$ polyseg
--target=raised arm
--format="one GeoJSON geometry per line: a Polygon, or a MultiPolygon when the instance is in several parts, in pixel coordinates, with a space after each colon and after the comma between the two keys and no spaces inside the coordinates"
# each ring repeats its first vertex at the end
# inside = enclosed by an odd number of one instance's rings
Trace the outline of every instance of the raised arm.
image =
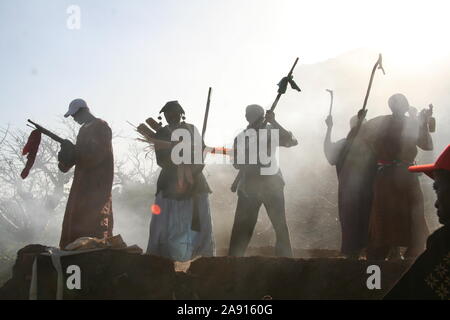
{"type": "Polygon", "coordinates": [[[298,143],[297,139],[293,136],[292,132],[288,131],[283,127],[276,121],[274,112],[270,110],[266,112],[266,121],[272,125],[274,129],[278,129],[279,131],[279,146],[288,147],[290,147],[298,145],[298,143]]]}
{"type": "Polygon", "coordinates": [[[336,164],[338,160],[338,156],[339,152],[338,152],[336,144],[331,141],[331,136],[333,124],[333,119],[331,115],[330,115],[326,118],[325,122],[327,126],[327,129],[324,141],[324,146],[323,144],[324,152],[325,156],[330,164],[331,165],[336,165],[336,164]]]}
{"type": "Polygon", "coordinates": [[[430,151],[433,150],[433,142],[428,127],[428,122],[430,118],[432,115],[432,110],[428,109],[424,109],[420,112],[419,119],[419,133],[417,141],[417,146],[422,149],[426,151],[430,151]]]}

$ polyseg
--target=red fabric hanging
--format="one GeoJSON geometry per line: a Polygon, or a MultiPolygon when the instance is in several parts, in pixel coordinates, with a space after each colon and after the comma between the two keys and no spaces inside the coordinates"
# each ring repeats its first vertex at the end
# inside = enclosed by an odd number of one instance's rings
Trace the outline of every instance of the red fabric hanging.
{"type": "Polygon", "coordinates": [[[28,175],[35,161],[36,155],[38,151],[41,139],[41,132],[37,129],[32,131],[28,139],[26,144],[23,149],[22,153],[23,155],[27,155],[27,162],[25,167],[21,173],[22,180],[23,179],[25,179],[28,175]]]}

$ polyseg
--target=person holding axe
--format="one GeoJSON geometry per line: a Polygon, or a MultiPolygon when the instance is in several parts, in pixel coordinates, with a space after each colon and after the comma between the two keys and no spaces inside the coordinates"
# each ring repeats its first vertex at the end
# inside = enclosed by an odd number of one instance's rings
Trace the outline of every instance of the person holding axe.
{"type": "Polygon", "coordinates": [[[417,146],[426,151],[433,151],[433,142],[429,130],[428,124],[432,115],[431,109],[425,109],[421,111],[417,119],[407,117],[406,112],[411,109],[407,98],[401,93],[390,96],[388,103],[393,115],[380,116],[370,120],[362,127],[361,134],[374,152],[378,168],[374,184],[374,195],[369,227],[369,243],[367,251],[367,259],[382,260],[388,257],[391,251],[398,256],[400,247],[406,247],[405,257],[414,258],[423,251],[428,231],[424,215],[424,202],[423,195],[417,175],[408,173],[408,167],[414,163],[418,152],[417,146]]]}
{"type": "Polygon", "coordinates": [[[204,145],[203,140],[195,125],[184,122],[185,112],[178,101],[168,101],[160,111],[164,116],[168,124],[158,127],[155,135],[156,139],[172,143],[168,148],[164,147],[155,148],[157,164],[162,168],[157,181],[157,186],[155,202],[152,206],[152,215],[147,253],[166,257],[176,261],[187,261],[199,256],[213,256],[215,250],[213,237],[209,198],[210,188],[202,172],[204,166],[203,159],[200,154],[200,163],[193,160],[188,163],[175,164],[172,151],[177,142],[172,141],[172,133],[179,129],[187,132],[191,138],[188,148],[192,147],[192,155],[195,159],[195,152],[202,152],[204,145]],[[194,145],[198,142],[201,146],[194,145]]]}
{"type": "MultiPolygon", "coordinates": [[[[338,182],[338,205],[339,219],[341,227],[341,253],[348,258],[359,258],[361,251],[367,246],[369,220],[372,202],[373,190],[373,183],[376,171],[376,164],[374,156],[367,144],[356,136],[345,162],[338,162],[345,146],[348,142],[348,138],[344,138],[336,142],[331,142],[331,136],[333,124],[333,118],[331,114],[326,118],[327,131],[324,142],[324,153],[330,165],[336,166],[338,182]]],[[[350,131],[348,136],[354,135],[358,121],[362,120],[364,123],[362,110],[357,115],[353,116],[350,121],[350,131]]]]}
{"type": "Polygon", "coordinates": [[[63,141],[58,157],[58,168],[65,173],[75,166],[75,172],[64,216],[60,241],[60,246],[63,250],[67,245],[81,237],[93,237],[101,239],[112,236],[113,224],[113,218],[111,193],[114,171],[112,141],[112,131],[106,122],[92,115],[85,101],[81,99],[76,99],[70,102],[69,109],[63,117],[72,117],[74,121],[81,125],[75,146],[68,140],[63,141]]]}
{"type": "Polygon", "coordinates": [[[271,107],[264,116],[264,109],[256,104],[247,106],[245,117],[249,124],[234,140],[234,166],[239,172],[231,187],[231,192],[238,192],[238,199],[229,247],[229,256],[243,256],[247,248],[253,233],[257,220],[260,207],[264,205],[275,231],[276,236],[275,253],[278,256],[292,257],[292,251],[285,214],[284,181],[281,172],[272,156],[276,154],[278,146],[291,147],[298,144],[292,133],[283,128],[275,119],[274,111],[282,95],[286,92],[288,85],[298,92],[302,91],[293,79],[293,72],[299,60],[297,56],[288,74],[279,81],[277,95],[271,107]]]}
{"type": "Polygon", "coordinates": [[[249,126],[234,139],[235,158],[234,167],[242,173],[237,186],[238,199],[229,247],[229,256],[243,256],[247,248],[253,233],[257,220],[260,207],[264,205],[275,231],[276,237],[275,254],[279,256],[292,257],[292,251],[285,214],[284,181],[280,170],[277,166],[274,174],[265,174],[260,170],[266,165],[273,165],[273,163],[263,164],[260,160],[260,148],[264,148],[263,145],[267,146],[267,150],[273,154],[276,146],[291,147],[298,144],[296,138],[276,121],[274,112],[269,110],[264,117],[264,109],[258,105],[249,105],[246,109],[246,118],[249,126]],[[245,152],[245,161],[240,163],[238,154],[240,150],[238,142],[240,137],[244,137],[239,141],[245,141],[243,148],[245,152]],[[273,141],[273,129],[279,133],[279,141],[273,141]],[[256,134],[244,140],[250,130],[256,134]],[[253,164],[250,160],[253,155],[256,160],[253,164]],[[267,136],[261,133],[267,129],[267,136]],[[255,144],[252,149],[251,143],[255,144]]]}

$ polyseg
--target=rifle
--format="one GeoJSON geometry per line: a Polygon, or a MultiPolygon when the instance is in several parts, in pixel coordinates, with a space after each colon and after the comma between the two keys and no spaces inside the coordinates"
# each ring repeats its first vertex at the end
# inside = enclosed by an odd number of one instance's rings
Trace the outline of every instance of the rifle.
{"type": "Polygon", "coordinates": [[[41,133],[49,137],[55,141],[61,144],[66,140],[62,138],[45,128],[29,119],[27,121],[35,126],[35,129],[39,130],[41,133]]]}
{"type": "MultiPolygon", "coordinates": [[[[287,85],[290,84],[291,88],[296,90],[300,92],[301,90],[294,81],[293,78],[293,72],[297,63],[299,59],[298,57],[297,57],[287,76],[281,79],[281,80],[278,84],[279,88],[278,93],[270,109],[273,112],[277,105],[281,96],[285,93],[287,89],[287,85]]],[[[232,184],[231,189],[232,192],[236,192],[238,184],[243,175],[243,171],[241,170],[240,169],[232,184]]],[[[263,125],[264,127],[267,123],[267,120],[264,120],[263,125]]]]}
{"type": "Polygon", "coordinates": [[[202,138],[204,139],[205,134],[207,125],[207,123],[209,112],[211,97],[211,93],[212,89],[213,88],[209,87],[207,101],[206,108],[205,112],[203,125],[202,132],[202,138]]]}

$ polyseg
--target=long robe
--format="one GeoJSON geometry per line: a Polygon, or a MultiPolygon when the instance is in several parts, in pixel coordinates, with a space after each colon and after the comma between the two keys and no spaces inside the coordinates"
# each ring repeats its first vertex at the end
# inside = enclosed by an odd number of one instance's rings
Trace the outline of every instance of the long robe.
{"type": "Polygon", "coordinates": [[[432,143],[428,131],[420,127],[418,121],[405,117],[397,119],[389,115],[375,118],[367,122],[363,131],[364,136],[371,146],[377,158],[378,168],[374,186],[374,196],[369,231],[369,251],[378,256],[377,250],[382,249],[380,258],[385,257],[387,248],[403,246],[409,248],[418,254],[424,247],[428,231],[424,215],[424,209],[423,196],[417,174],[408,172],[408,166],[414,163],[418,151],[417,146],[427,150],[432,149],[432,143]]]}
{"type": "Polygon", "coordinates": [[[353,141],[344,163],[339,161],[348,139],[342,139],[334,143],[325,143],[324,148],[326,157],[330,164],[336,166],[338,181],[338,203],[339,219],[341,227],[341,252],[344,254],[358,254],[362,249],[366,247],[368,240],[369,220],[372,203],[373,193],[373,185],[376,172],[376,163],[373,155],[368,145],[357,136],[353,141]]]}
{"type": "MultiPolygon", "coordinates": [[[[215,255],[215,249],[209,200],[210,189],[202,172],[204,163],[177,165],[173,163],[171,155],[172,149],[156,149],[157,164],[162,168],[158,178],[156,195],[154,206],[154,210],[150,224],[150,232],[147,253],[166,257],[176,261],[187,261],[199,256],[211,256],[215,255]],[[193,179],[189,183],[188,175],[193,179]]],[[[194,161],[195,143],[202,143],[201,149],[204,144],[196,127],[187,123],[181,123],[175,127],[166,126],[157,131],[156,135],[158,139],[170,141],[172,132],[179,128],[186,128],[191,134],[192,158],[190,163],[194,161]]]]}
{"type": "Polygon", "coordinates": [[[75,172],[64,216],[60,241],[60,247],[63,248],[68,244],[81,237],[91,237],[102,238],[112,236],[113,220],[111,193],[114,169],[112,143],[112,134],[111,130],[106,122],[100,119],[96,119],[82,126],[79,131],[75,147],[75,163],[71,165],[66,165],[60,162],[59,167],[61,171],[66,172],[74,165],[75,167],[75,172]]]}

